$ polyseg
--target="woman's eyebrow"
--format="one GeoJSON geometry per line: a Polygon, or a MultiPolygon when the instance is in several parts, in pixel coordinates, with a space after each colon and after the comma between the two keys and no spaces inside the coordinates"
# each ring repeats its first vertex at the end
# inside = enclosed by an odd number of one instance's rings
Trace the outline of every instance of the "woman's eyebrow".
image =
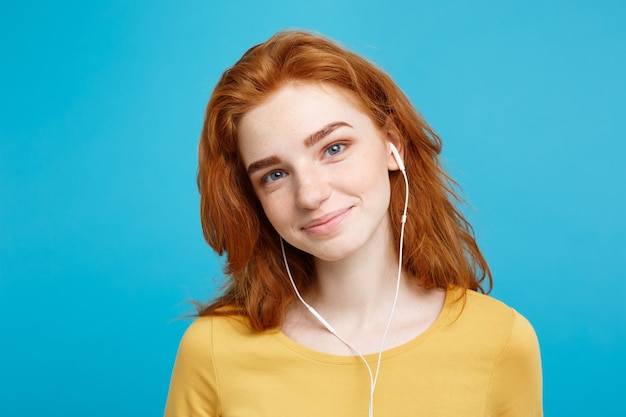
{"type": "Polygon", "coordinates": [[[250,176],[255,172],[280,163],[281,159],[275,156],[271,156],[252,163],[248,166],[247,171],[248,175],[250,176]]]}
{"type": "Polygon", "coordinates": [[[328,124],[321,129],[311,135],[305,139],[304,143],[306,147],[310,147],[314,145],[337,129],[344,126],[353,127],[349,123],[341,121],[333,122],[328,124]]]}

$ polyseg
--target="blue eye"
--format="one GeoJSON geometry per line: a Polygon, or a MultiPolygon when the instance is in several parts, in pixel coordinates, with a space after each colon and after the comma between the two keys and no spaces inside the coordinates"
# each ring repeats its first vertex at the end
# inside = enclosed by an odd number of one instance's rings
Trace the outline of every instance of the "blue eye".
{"type": "Polygon", "coordinates": [[[339,144],[334,144],[328,147],[325,152],[325,155],[330,156],[336,155],[337,154],[341,152],[346,146],[345,144],[341,144],[337,143],[339,144]]]}
{"type": "Polygon", "coordinates": [[[286,176],[287,174],[283,171],[273,171],[267,175],[262,178],[261,182],[264,184],[273,182],[278,180],[286,176]]]}

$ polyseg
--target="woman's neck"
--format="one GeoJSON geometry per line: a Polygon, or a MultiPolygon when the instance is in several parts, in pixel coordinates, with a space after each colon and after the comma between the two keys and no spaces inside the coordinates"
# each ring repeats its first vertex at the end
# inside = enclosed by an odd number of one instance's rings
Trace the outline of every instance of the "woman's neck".
{"type": "Polygon", "coordinates": [[[319,305],[330,305],[346,313],[352,310],[361,315],[368,306],[375,307],[379,302],[381,298],[388,298],[387,294],[393,297],[395,291],[397,275],[397,264],[384,260],[380,259],[353,259],[346,261],[331,263],[320,262],[316,264],[316,278],[309,292],[315,303],[319,305]]]}
{"type": "MultiPolygon", "coordinates": [[[[364,268],[349,268],[350,274],[339,275],[340,269],[332,269],[333,274],[320,274],[320,278],[315,285],[303,294],[305,299],[341,336],[345,338],[362,353],[376,353],[380,348],[380,344],[392,310],[397,276],[397,264],[393,270],[383,268],[376,270],[371,263],[364,263],[364,268]]],[[[435,321],[443,306],[445,293],[441,291],[423,289],[414,277],[403,274],[400,283],[400,289],[397,304],[389,334],[385,343],[385,349],[405,343],[423,332],[435,321]]],[[[319,323],[317,319],[298,302],[294,302],[288,310],[286,320],[280,328],[286,335],[297,342],[314,350],[339,355],[354,355],[353,351],[348,348],[319,323]]]]}
{"type": "MultiPolygon", "coordinates": [[[[360,320],[371,323],[371,317],[389,316],[395,294],[398,275],[398,260],[396,252],[389,242],[377,242],[378,244],[366,246],[356,253],[349,257],[338,261],[328,262],[316,259],[316,274],[314,283],[306,292],[306,297],[315,308],[330,319],[336,316],[349,320],[360,320]]],[[[408,290],[409,280],[404,277],[401,282],[401,292],[408,290]]]]}

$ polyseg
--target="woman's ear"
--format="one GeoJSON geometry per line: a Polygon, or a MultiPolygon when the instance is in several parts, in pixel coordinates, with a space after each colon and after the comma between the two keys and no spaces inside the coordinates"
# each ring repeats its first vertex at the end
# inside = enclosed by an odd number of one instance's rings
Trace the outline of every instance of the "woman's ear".
{"type": "Polygon", "coordinates": [[[387,165],[388,163],[388,171],[394,171],[404,169],[404,164],[403,160],[404,156],[404,148],[397,128],[392,117],[389,117],[383,129],[385,133],[388,144],[387,147],[389,155],[387,165]]]}

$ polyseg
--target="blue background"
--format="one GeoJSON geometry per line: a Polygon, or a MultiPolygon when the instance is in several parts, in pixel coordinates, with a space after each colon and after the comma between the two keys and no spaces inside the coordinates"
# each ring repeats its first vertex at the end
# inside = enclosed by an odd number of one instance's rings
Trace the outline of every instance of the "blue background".
{"type": "Polygon", "coordinates": [[[495,275],[494,294],[530,318],[540,338],[544,367],[545,412],[552,416],[615,415],[624,408],[626,334],[624,300],[626,293],[625,146],[626,3],[619,1],[471,1],[341,2],[320,0],[316,2],[190,1],[12,2],[1,7],[0,18],[0,414],[8,416],[154,416],[162,413],[178,341],[189,321],[176,319],[192,311],[187,299],[208,299],[221,278],[219,261],[203,241],[198,216],[198,195],[195,187],[196,147],[206,102],[219,75],[248,48],[284,28],[315,29],[381,64],[396,80],[444,140],[446,166],[464,190],[470,205],[465,208],[495,275]]]}

